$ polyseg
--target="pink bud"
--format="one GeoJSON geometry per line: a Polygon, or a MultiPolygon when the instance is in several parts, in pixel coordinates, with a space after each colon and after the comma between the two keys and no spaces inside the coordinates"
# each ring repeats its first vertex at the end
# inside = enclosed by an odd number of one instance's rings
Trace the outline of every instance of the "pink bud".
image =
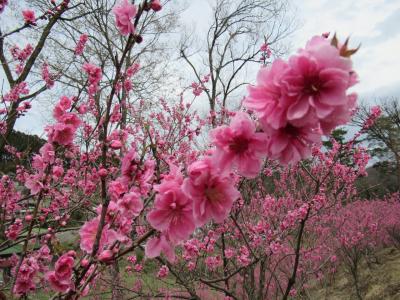
{"type": "Polygon", "coordinates": [[[87,267],[89,264],[89,260],[87,259],[82,259],[81,263],[79,264],[83,267],[87,267]]]}
{"type": "Polygon", "coordinates": [[[99,169],[98,174],[100,177],[106,177],[108,175],[108,171],[104,168],[100,168],[102,169],[99,169]]]}
{"type": "Polygon", "coordinates": [[[151,4],[151,9],[156,12],[161,10],[162,8],[162,6],[159,0],[153,0],[151,4]]]}
{"type": "Polygon", "coordinates": [[[112,250],[105,250],[101,252],[98,256],[99,261],[104,262],[106,263],[111,261],[113,258],[114,252],[113,254],[112,250]]]}
{"type": "Polygon", "coordinates": [[[33,218],[33,216],[31,215],[26,215],[25,217],[25,221],[30,222],[33,218]]]}

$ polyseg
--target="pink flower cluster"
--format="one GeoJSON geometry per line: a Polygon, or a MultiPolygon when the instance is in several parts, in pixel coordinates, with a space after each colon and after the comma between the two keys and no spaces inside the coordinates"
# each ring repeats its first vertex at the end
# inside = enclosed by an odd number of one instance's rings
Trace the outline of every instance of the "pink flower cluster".
{"type": "Polygon", "coordinates": [[[267,43],[263,43],[260,48],[261,54],[260,60],[265,64],[266,60],[270,58],[272,53],[272,52],[268,44],[267,43]]]}
{"type": "Polygon", "coordinates": [[[159,270],[157,274],[157,277],[160,278],[164,278],[168,276],[169,272],[169,270],[167,266],[165,265],[163,265],[159,270]]]}
{"type": "Polygon", "coordinates": [[[71,289],[73,289],[74,285],[72,281],[72,274],[74,263],[75,251],[70,251],[59,258],[55,264],[55,268],[54,271],[51,271],[46,274],[46,278],[53,290],[60,292],[66,292],[71,289]]]}
{"type": "Polygon", "coordinates": [[[158,193],[154,203],[154,209],[147,215],[147,219],[152,227],[166,234],[170,240],[177,242],[187,239],[196,227],[193,219],[192,202],[185,194],[182,190],[183,177],[179,170],[176,166],[170,165],[170,174],[164,178],[161,184],[160,184],[154,188],[158,193]]]}
{"type": "Polygon", "coordinates": [[[25,21],[25,23],[29,24],[33,24],[34,25],[36,21],[35,12],[32,10],[27,9],[22,11],[23,17],[25,21]]]}
{"type": "Polygon", "coordinates": [[[366,121],[364,123],[362,129],[364,131],[371,127],[376,121],[380,116],[382,112],[381,113],[381,108],[378,106],[373,106],[372,108],[371,106],[370,114],[366,121]]]}
{"type": "Polygon", "coordinates": [[[31,257],[24,259],[19,269],[19,271],[15,282],[14,291],[15,294],[20,295],[26,294],[28,292],[35,289],[35,285],[34,278],[37,273],[39,270],[39,266],[36,259],[34,257],[31,257]]]}
{"type": "Polygon", "coordinates": [[[16,102],[20,99],[21,95],[25,95],[29,94],[29,89],[26,82],[22,82],[18,84],[17,84],[3,97],[4,101],[12,102],[16,102]]]}
{"type": "Polygon", "coordinates": [[[15,59],[21,62],[22,62],[26,61],[28,57],[32,54],[33,50],[33,46],[31,44],[27,44],[22,51],[18,46],[14,45],[10,50],[11,54],[13,57],[15,59]]]}
{"type": "Polygon", "coordinates": [[[339,49],[326,38],[316,36],[309,41],[304,49],[299,50],[297,54],[289,58],[288,62],[281,60],[277,60],[270,66],[261,69],[257,75],[257,85],[249,87],[249,93],[243,104],[258,117],[264,131],[270,137],[267,145],[269,158],[278,160],[282,163],[287,164],[308,157],[312,145],[319,143],[323,134],[329,134],[336,126],[346,123],[350,118],[356,103],[356,94],[347,94],[347,90],[357,82],[356,74],[352,69],[352,64],[350,58],[341,54],[344,46],[339,49]]]}
{"type": "Polygon", "coordinates": [[[134,25],[132,22],[133,18],[136,16],[137,10],[136,6],[128,2],[128,0],[122,0],[121,3],[113,8],[113,11],[115,15],[116,21],[116,25],[118,29],[122,35],[128,35],[134,33],[135,29],[134,25]]]}
{"type": "Polygon", "coordinates": [[[98,84],[99,84],[102,77],[102,70],[101,68],[89,63],[85,63],[83,66],[83,69],[88,76],[89,86],[89,96],[92,97],[94,96],[98,89],[98,84]]]}
{"type": "Polygon", "coordinates": [[[82,34],[79,38],[79,40],[76,46],[75,51],[75,55],[79,55],[78,56],[83,54],[85,47],[86,44],[88,40],[88,35],[86,34],[82,34]]]}
{"type": "Polygon", "coordinates": [[[173,252],[173,245],[188,238],[194,230],[196,226],[201,226],[212,219],[217,222],[221,223],[228,215],[230,211],[234,200],[239,197],[239,193],[235,188],[232,182],[232,178],[228,174],[224,174],[216,165],[214,161],[210,156],[191,164],[188,169],[188,178],[184,179],[177,166],[170,165],[170,174],[165,177],[161,184],[155,188],[158,192],[153,210],[148,215],[148,221],[154,228],[162,232],[162,235],[149,241],[146,246],[146,255],[149,257],[157,257],[162,251],[172,261],[174,257],[173,252]]]}
{"type": "Polygon", "coordinates": [[[6,231],[6,235],[8,239],[12,240],[16,240],[23,228],[22,220],[20,219],[16,219],[13,224],[10,225],[6,231]]]}
{"type": "Polygon", "coordinates": [[[18,74],[20,74],[23,72],[24,68],[24,64],[25,62],[33,52],[33,48],[31,44],[27,44],[24,49],[21,50],[18,46],[14,45],[10,50],[11,54],[12,55],[14,59],[18,61],[18,63],[15,68],[15,72],[18,74]]]}
{"type": "Polygon", "coordinates": [[[54,79],[52,74],[50,74],[49,68],[47,63],[44,63],[42,67],[42,79],[45,81],[46,85],[47,88],[50,89],[54,86],[54,79]]]}
{"type": "Polygon", "coordinates": [[[239,174],[246,177],[255,177],[260,171],[263,158],[266,156],[266,145],[268,141],[268,136],[264,133],[256,132],[256,128],[254,123],[246,113],[238,112],[232,120],[229,126],[221,126],[210,132],[211,141],[216,147],[214,154],[215,161],[222,170],[232,166],[237,169],[239,174]]]}
{"type": "Polygon", "coordinates": [[[71,145],[77,129],[80,125],[81,121],[76,114],[71,112],[67,112],[71,107],[72,101],[69,97],[63,96],[53,110],[53,114],[54,118],[58,121],[55,125],[46,127],[46,129],[48,136],[49,142],[54,143],[54,142],[65,146],[71,145]]]}

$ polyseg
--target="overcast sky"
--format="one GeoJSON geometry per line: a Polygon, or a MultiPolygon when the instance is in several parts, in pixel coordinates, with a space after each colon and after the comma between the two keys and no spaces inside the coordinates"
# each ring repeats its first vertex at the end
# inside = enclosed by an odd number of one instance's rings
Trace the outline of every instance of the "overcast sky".
{"type": "MultiPolygon", "coordinates": [[[[308,0],[296,1],[292,0],[292,8],[300,25],[289,40],[293,47],[293,52],[299,47],[303,47],[308,39],[314,35],[318,35],[324,32],[336,32],[340,38],[351,37],[351,45],[356,46],[361,43],[361,49],[354,57],[354,67],[360,78],[360,83],[353,89],[360,94],[361,98],[372,100],[376,96],[400,96],[400,58],[400,0],[360,0],[356,1],[344,0],[308,0]]],[[[188,9],[183,15],[184,23],[196,25],[199,31],[206,29],[210,19],[210,11],[208,3],[214,0],[191,0],[188,9]]],[[[34,110],[30,115],[17,122],[17,129],[33,133],[41,133],[43,126],[40,113],[34,110]]]]}

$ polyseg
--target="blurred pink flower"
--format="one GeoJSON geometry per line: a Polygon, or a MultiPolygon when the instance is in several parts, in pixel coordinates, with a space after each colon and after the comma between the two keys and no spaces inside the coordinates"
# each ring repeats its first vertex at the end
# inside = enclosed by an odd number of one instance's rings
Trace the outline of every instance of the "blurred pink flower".
{"type": "Polygon", "coordinates": [[[25,22],[30,24],[34,24],[36,20],[35,14],[33,10],[32,10],[26,9],[28,10],[23,10],[22,12],[25,22]]]}
{"type": "Polygon", "coordinates": [[[145,247],[145,253],[148,258],[154,258],[160,256],[162,252],[170,262],[174,262],[175,258],[175,255],[174,250],[172,246],[163,234],[159,237],[154,237],[149,239],[145,247]]]}
{"type": "Polygon", "coordinates": [[[128,35],[134,32],[135,28],[132,22],[132,20],[135,16],[137,12],[137,9],[135,5],[129,3],[128,0],[122,0],[121,3],[113,8],[113,11],[115,15],[116,19],[116,25],[118,29],[122,35],[128,35]]]}

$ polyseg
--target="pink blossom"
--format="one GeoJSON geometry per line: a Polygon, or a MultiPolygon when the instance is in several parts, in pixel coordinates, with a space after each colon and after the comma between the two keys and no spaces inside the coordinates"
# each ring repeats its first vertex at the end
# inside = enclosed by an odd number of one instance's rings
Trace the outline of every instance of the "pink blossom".
{"type": "Polygon", "coordinates": [[[52,170],[52,174],[55,178],[59,178],[63,175],[64,171],[64,169],[60,166],[54,166],[52,170]]]}
{"type": "Polygon", "coordinates": [[[300,50],[298,54],[289,59],[289,68],[282,78],[282,82],[285,87],[288,97],[292,98],[293,102],[288,109],[287,113],[287,117],[290,121],[302,124],[309,122],[314,122],[315,119],[321,120],[333,113],[336,107],[346,105],[348,100],[346,93],[347,89],[353,84],[352,79],[351,59],[340,56],[339,49],[331,45],[329,40],[319,36],[316,36],[309,41],[304,50],[300,50]]]}
{"type": "MultiPolygon", "coordinates": [[[[88,221],[83,225],[79,231],[80,236],[81,240],[80,244],[80,248],[88,253],[92,253],[93,247],[99,224],[99,219],[97,218],[92,220],[88,221]]],[[[110,229],[108,224],[106,224],[103,229],[102,232],[99,249],[103,249],[104,246],[111,244],[118,239],[118,234],[114,230],[110,229]]]]}
{"type": "Polygon", "coordinates": [[[126,193],[122,198],[118,200],[117,204],[122,215],[128,218],[133,218],[138,216],[142,210],[143,208],[143,203],[140,198],[140,195],[134,192],[129,192],[131,193],[126,193]]]}
{"type": "Polygon", "coordinates": [[[74,258],[68,254],[64,254],[59,258],[55,264],[55,275],[59,280],[71,278],[72,274],[72,270],[74,265],[74,258]]]}
{"type": "Polygon", "coordinates": [[[118,179],[119,180],[115,180],[109,183],[108,190],[108,192],[110,196],[113,201],[118,201],[122,194],[126,193],[128,190],[128,188],[123,181],[118,179]]]}
{"type": "Polygon", "coordinates": [[[86,43],[87,43],[88,39],[88,35],[86,34],[82,34],[79,38],[79,40],[76,46],[75,51],[75,55],[82,55],[84,51],[86,43]]]}
{"type": "Polygon", "coordinates": [[[69,98],[65,96],[62,96],[59,101],[59,104],[61,108],[65,111],[71,108],[72,100],[69,98]]]}
{"type": "Polygon", "coordinates": [[[220,169],[215,166],[215,162],[208,158],[192,163],[188,169],[188,178],[185,179],[183,185],[183,190],[188,197],[194,201],[193,213],[196,225],[200,226],[212,219],[219,223],[223,222],[228,215],[231,209],[234,200],[236,200],[240,195],[232,183],[232,179],[228,176],[223,174],[220,169]]]}
{"type": "Polygon", "coordinates": [[[70,279],[59,279],[56,275],[55,271],[51,271],[47,273],[46,274],[46,278],[50,285],[53,290],[64,293],[73,288],[73,285],[70,279]]]}
{"type": "Polygon", "coordinates": [[[98,170],[98,175],[101,177],[106,177],[108,174],[108,170],[104,168],[102,168],[98,170]]]}
{"type": "Polygon", "coordinates": [[[159,237],[154,237],[149,239],[146,244],[145,248],[145,252],[146,256],[150,258],[154,258],[160,256],[161,253],[165,253],[164,254],[169,261],[172,262],[175,260],[175,255],[174,250],[172,246],[163,234],[159,237]]]}
{"type": "Polygon", "coordinates": [[[6,235],[8,239],[12,240],[16,240],[23,228],[22,220],[20,219],[16,219],[13,224],[10,225],[6,231],[6,235]]]}
{"type": "Polygon", "coordinates": [[[277,130],[270,130],[269,132],[270,138],[267,145],[268,149],[268,158],[279,160],[280,163],[285,164],[294,163],[311,155],[311,151],[312,145],[320,143],[321,139],[321,134],[318,128],[313,128],[310,126],[296,127],[288,123],[286,126],[277,130]]]}
{"type": "Polygon", "coordinates": [[[128,0],[124,0],[120,2],[120,4],[114,7],[113,10],[116,20],[116,25],[118,29],[122,35],[128,35],[134,32],[135,28],[132,22],[132,20],[135,16],[137,12],[137,9],[135,5],[129,3],[128,0]]]}
{"type": "Polygon", "coordinates": [[[254,177],[259,173],[261,166],[263,157],[266,153],[266,148],[267,136],[263,133],[256,133],[256,128],[253,122],[246,113],[238,112],[232,120],[230,126],[221,126],[213,130],[210,135],[211,136],[211,140],[217,148],[215,152],[215,160],[222,170],[231,164],[237,168],[240,175],[248,177],[254,177]]]}
{"type": "Polygon", "coordinates": [[[19,269],[19,271],[16,278],[14,289],[14,293],[18,295],[26,294],[30,291],[35,289],[34,277],[35,277],[39,269],[39,266],[36,259],[32,257],[29,257],[24,259],[19,269]]]}
{"type": "Polygon", "coordinates": [[[29,90],[26,82],[22,82],[18,84],[17,84],[3,97],[4,101],[13,102],[17,102],[15,101],[19,100],[21,95],[25,95],[29,94],[29,90]]]}
{"type": "Polygon", "coordinates": [[[169,270],[167,266],[165,265],[163,265],[159,270],[157,274],[157,277],[160,278],[164,278],[168,276],[169,272],[169,270]]]}
{"type": "Polygon", "coordinates": [[[105,263],[112,261],[113,259],[114,254],[112,250],[106,249],[108,250],[104,250],[98,255],[98,259],[102,262],[106,262],[105,263]]]}
{"type": "Polygon", "coordinates": [[[110,148],[114,149],[116,150],[121,148],[122,146],[122,144],[120,140],[112,140],[110,143],[110,148]]]}
{"type": "Polygon", "coordinates": [[[228,249],[225,249],[224,253],[226,258],[230,259],[231,258],[233,257],[235,253],[234,249],[230,248],[226,248],[228,249]]]}
{"type": "Polygon", "coordinates": [[[89,83],[92,85],[97,85],[101,79],[102,77],[102,72],[101,68],[89,63],[85,63],[83,66],[83,70],[88,74],[89,78],[89,83]]]}
{"type": "Polygon", "coordinates": [[[49,68],[47,63],[44,63],[42,67],[42,79],[45,81],[46,85],[47,88],[50,89],[54,86],[54,79],[51,77],[53,77],[50,73],[49,68]]]}
{"type": "Polygon", "coordinates": [[[195,226],[193,218],[192,206],[192,202],[183,192],[181,188],[183,181],[182,175],[177,167],[171,164],[170,169],[170,174],[158,185],[154,188],[158,193],[155,200],[154,209],[147,215],[147,219],[152,227],[166,233],[172,241],[176,242],[187,239],[194,230],[195,226]]]}
{"type": "Polygon", "coordinates": [[[49,133],[48,131],[49,141],[58,143],[58,144],[66,146],[72,144],[75,132],[75,130],[71,125],[67,125],[62,123],[58,123],[51,127],[48,127],[49,131],[49,133]]]}
{"type": "Polygon", "coordinates": [[[277,129],[286,125],[287,121],[286,113],[289,106],[292,102],[292,100],[286,97],[282,88],[281,78],[288,68],[287,63],[279,59],[273,62],[271,66],[261,68],[257,76],[257,84],[254,86],[249,86],[248,91],[248,95],[245,99],[243,104],[244,104],[246,108],[254,112],[263,126],[264,127],[270,127],[277,129]]]}
{"type": "Polygon", "coordinates": [[[81,121],[77,116],[76,114],[72,113],[66,113],[60,118],[60,122],[66,125],[68,125],[72,127],[75,130],[80,126],[81,122],[81,121]]]}
{"type": "Polygon", "coordinates": [[[23,10],[22,12],[25,22],[30,24],[34,24],[36,20],[35,14],[33,10],[29,10],[30,9],[26,10],[23,10]]]}
{"type": "Polygon", "coordinates": [[[30,189],[32,195],[36,195],[37,194],[42,190],[43,186],[43,184],[41,178],[37,175],[33,175],[29,177],[28,177],[25,183],[25,186],[29,189],[30,189]]]}

